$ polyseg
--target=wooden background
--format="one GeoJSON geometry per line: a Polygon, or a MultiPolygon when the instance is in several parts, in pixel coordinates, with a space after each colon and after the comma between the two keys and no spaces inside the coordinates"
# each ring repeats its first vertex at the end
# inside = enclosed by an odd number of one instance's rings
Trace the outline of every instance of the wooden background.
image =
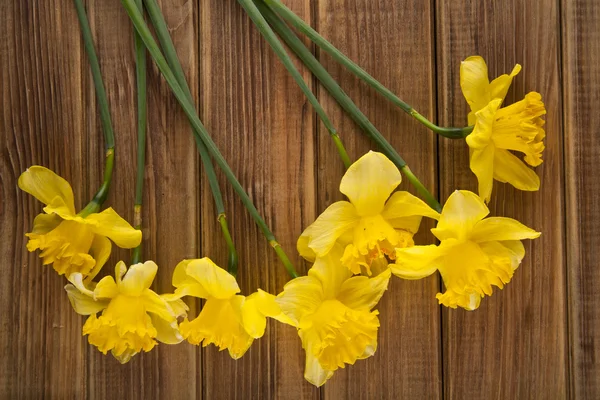
{"type": "MultiPolygon", "coordinates": [[[[544,233],[539,240],[526,243],[527,256],[510,284],[472,312],[440,308],[434,297],[441,285],[438,275],[419,281],[394,280],[379,306],[381,326],[376,356],[340,371],[321,389],[314,388],[302,379],[304,354],[294,328],[270,322],[266,333],[239,362],[212,347],[162,345],[123,366],[89,346],[80,333],[84,318],[74,313],[62,288],[66,282],[25,250],[25,235],[42,205],[16,188],[16,177],[32,163],[50,167],[72,183],[78,207],[86,203],[101,181],[103,142],[91,77],[72,0],[1,0],[0,5],[0,195],[0,397],[10,399],[46,396],[56,398],[149,398],[414,399],[600,399],[600,230],[600,175],[598,167],[600,113],[595,108],[600,100],[600,3],[594,0],[429,0],[288,0],[284,1],[350,57],[422,113],[444,125],[464,125],[468,108],[459,89],[459,61],[475,53],[487,59],[491,77],[510,71],[516,62],[524,65],[507,98],[511,103],[533,89],[542,93],[548,111],[545,162],[538,170],[543,182],[539,193],[525,193],[497,183],[490,207],[493,215],[513,217],[544,233]]],[[[329,204],[342,198],[337,189],[343,168],[323,127],[298,89],[235,0],[162,0],[162,6],[204,122],[251,197],[301,272],[307,268],[295,253],[296,236],[329,204]]],[[[186,119],[153,65],[149,79],[149,128],[144,221],[145,255],[159,263],[156,291],[169,292],[172,269],[180,259],[207,256],[224,266],[227,256],[217,226],[211,198],[186,119]]],[[[135,84],[131,26],[118,0],[86,1],[109,97],[117,141],[117,167],[108,204],[132,221],[135,171],[135,84]]],[[[316,54],[427,185],[443,200],[456,188],[475,190],[475,179],[468,169],[468,151],[464,142],[439,139],[359,81],[324,54],[316,54]]],[[[277,293],[289,278],[221,174],[229,221],[241,258],[239,281],[245,295],[259,287],[277,293]]],[[[304,73],[346,143],[353,159],[374,147],[305,70],[304,73]]],[[[120,259],[129,259],[128,251],[114,251],[108,270],[120,259]]],[[[423,244],[431,238],[424,232],[418,239],[423,244]]]]}

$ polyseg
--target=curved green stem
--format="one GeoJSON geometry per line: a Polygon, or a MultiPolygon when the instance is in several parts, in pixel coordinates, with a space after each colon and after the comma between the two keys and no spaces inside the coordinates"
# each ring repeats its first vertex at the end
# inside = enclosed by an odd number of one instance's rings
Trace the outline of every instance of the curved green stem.
{"type": "MultiPolygon", "coordinates": [[[[230,234],[225,212],[222,195],[214,167],[211,161],[210,155],[199,135],[195,135],[195,142],[201,158],[209,183],[215,204],[217,216],[223,237],[228,247],[228,271],[235,276],[238,268],[238,254],[230,234]]],[[[166,60],[182,90],[184,91],[189,102],[193,101],[192,95],[186,80],[185,75],[169,33],[167,24],[156,0],[143,0],[153,25],[160,44],[165,55],[166,60]]]]}
{"type": "MultiPolygon", "coordinates": [[[[271,242],[276,239],[232,171],[216,145],[211,138],[198,116],[192,102],[187,97],[185,92],[179,84],[174,74],[153,37],[141,14],[137,8],[133,0],[122,0],[122,3],[131,20],[163,76],[169,85],[192,125],[194,134],[199,136],[216,162],[220,167],[245,206],[268,241],[271,242]]],[[[297,277],[298,275],[293,266],[283,251],[276,251],[277,254],[289,273],[293,277],[297,277]]]]}
{"type": "Polygon", "coordinates": [[[412,116],[424,125],[436,133],[447,138],[457,139],[466,137],[472,130],[472,126],[460,128],[456,128],[452,127],[448,128],[440,127],[428,120],[411,107],[350,59],[324,38],[291,10],[284,5],[280,0],[262,0],[272,9],[283,18],[293,25],[297,29],[309,37],[312,41],[329,54],[337,61],[397,106],[412,116]]]}
{"type": "Polygon", "coordinates": [[[406,163],[377,129],[360,110],[303,43],[288,26],[267,7],[263,4],[257,3],[261,11],[273,28],[284,41],[304,63],[342,107],[372,140],[378,144],[384,154],[400,169],[421,195],[430,207],[439,212],[441,211],[441,206],[437,200],[424,186],[408,167],[406,163]]]}
{"type": "Polygon", "coordinates": [[[277,56],[297,83],[317,113],[317,114],[327,129],[335,144],[339,154],[346,168],[350,166],[351,162],[349,157],[336,130],[333,126],[327,115],[315,96],[309,88],[283,46],[279,41],[269,25],[253,1],[254,0],[237,0],[250,17],[260,32],[267,41],[277,56]]]}
{"type": "MultiPolygon", "coordinates": [[[[134,210],[134,225],[135,229],[142,230],[142,213],[143,191],[144,178],[146,155],[147,112],[147,74],[146,51],[144,44],[136,31],[134,34],[136,61],[137,102],[137,167],[135,197],[134,210]]],[[[132,265],[142,262],[142,243],[132,250],[132,265]]],[[[141,13],[143,11],[143,4],[142,0],[136,0],[136,4],[141,13]]]]}
{"type": "Polygon", "coordinates": [[[100,116],[103,128],[105,144],[106,154],[104,175],[102,184],[92,199],[79,214],[84,217],[92,213],[98,212],[101,206],[107,198],[112,178],[114,163],[114,150],[115,146],[113,129],[110,114],[107,97],[96,52],[94,47],[93,38],[84,6],[82,0],[74,0],[75,7],[80,24],[85,47],[88,57],[100,112],[100,116]]]}

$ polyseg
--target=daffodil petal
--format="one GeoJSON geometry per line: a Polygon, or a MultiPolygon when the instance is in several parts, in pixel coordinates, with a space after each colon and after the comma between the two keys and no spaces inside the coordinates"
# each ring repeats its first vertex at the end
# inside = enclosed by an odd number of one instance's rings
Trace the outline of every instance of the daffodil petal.
{"type": "MultiPolygon", "coordinates": [[[[196,281],[196,284],[190,285],[185,284],[181,285],[173,285],[184,290],[189,291],[189,295],[196,297],[205,298],[228,299],[241,291],[234,277],[226,271],[218,266],[209,258],[205,258],[192,260],[180,268],[185,268],[185,273],[191,278],[196,281]]],[[[177,270],[178,278],[183,273],[177,270]]]]}
{"type": "Polygon", "coordinates": [[[302,233],[298,242],[298,250],[303,255],[308,253],[305,248],[306,244],[317,256],[324,256],[331,250],[340,236],[352,228],[359,220],[355,207],[351,204],[344,201],[334,203],[330,206],[302,233]]]}
{"type": "Polygon", "coordinates": [[[144,263],[140,263],[130,266],[119,285],[120,292],[129,296],[141,296],[144,291],[150,288],[158,270],[158,266],[152,261],[148,261],[144,263]]]}
{"type": "Polygon", "coordinates": [[[164,294],[160,296],[168,303],[172,310],[174,315],[176,318],[181,317],[186,317],[189,310],[189,308],[186,303],[182,300],[173,296],[173,294],[164,294]]]}
{"type": "Polygon", "coordinates": [[[495,150],[494,146],[488,146],[481,149],[471,151],[470,156],[470,167],[472,171],[476,176],[478,181],[478,189],[479,195],[485,202],[490,202],[493,185],[494,157],[495,150]]]}
{"type": "Polygon", "coordinates": [[[506,95],[514,77],[521,71],[521,65],[516,64],[510,74],[504,74],[498,77],[491,82],[489,87],[490,95],[490,99],[500,99],[503,101],[506,95]]]}
{"type": "Polygon", "coordinates": [[[322,368],[316,356],[307,351],[306,354],[306,359],[304,376],[307,381],[313,385],[317,387],[321,386],[329,379],[333,376],[334,371],[326,370],[322,368]]]}
{"type": "Polygon", "coordinates": [[[293,279],[284,286],[284,291],[278,295],[275,301],[279,306],[284,314],[292,320],[296,327],[304,316],[315,312],[319,307],[323,298],[323,291],[321,282],[316,278],[312,276],[304,276],[293,279]]]}
{"type": "Polygon", "coordinates": [[[91,214],[83,220],[92,226],[95,233],[109,238],[119,247],[128,249],[136,247],[141,243],[142,237],[141,231],[133,228],[128,222],[121,217],[111,208],[108,208],[100,213],[91,214]]]}
{"type": "Polygon", "coordinates": [[[52,171],[42,166],[32,166],[25,171],[18,179],[18,186],[24,191],[32,195],[41,202],[47,205],[51,203],[58,196],[68,208],[71,214],[75,215],[74,198],[72,189],[67,181],[52,171]]]}
{"type": "Polygon", "coordinates": [[[42,214],[37,215],[34,220],[32,229],[31,233],[34,234],[41,235],[46,234],[58,227],[58,225],[64,220],[57,215],[53,214],[42,214]]]}
{"type": "Polygon", "coordinates": [[[460,85],[464,96],[472,111],[476,112],[486,106],[490,100],[489,95],[489,82],[487,65],[482,57],[478,56],[471,56],[461,62],[460,71],[460,85]]]}
{"type": "Polygon", "coordinates": [[[441,215],[426,204],[426,203],[410,193],[405,191],[399,191],[392,194],[392,195],[386,203],[382,214],[383,218],[392,224],[393,227],[397,229],[402,229],[402,226],[396,226],[393,221],[407,218],[405,217],[423,216],[438,220],[441,215]]]}
{"type": "Polygon", "coordinates": [[[176,314],[169,304],[169,303],[164,297],[159,295],[153,291],[148,289],[143,292],[142,296],[145,308],[148,313],[151,313],[156,315],[160,318],[170,323],[176,321],[176,314]]]}
{"type": "MultiPolygon", "coordinates": [[[[266,315],[261,311],[260,302],[264,292],[256,292],[247,297],[246,298],[242,306],[242,323],[244,328],[249,335],[255,339],[257,339],[263,336],[266,328],[266,315]]],[[[273,304],[274,302],[274,295],[273,297],[273,304]]]]}
{"type": "Polygon", "coordinates": [[[477,242],[500,241],[508,241],[528,239],[534,239],[540,236],[542,234],[534,230],[514,219],[502,217],[491,217],[482,220],[475,225],[470,235],[470,240],[477,242]]]}
{"type": "Polygon", "coordinates": [[[466,138],[466,141],[470,149],[478,150],[482,149],[492,144],[491,142],[493,131],[493,126],[496,114],[502,101],[496,99],[492,101],[476,113],[476,119],[474,129],[466,138]]]}
{"type": "Polygon", "coordinates": [[[178,327],[177,322],[173,321],[169,322],[161,318],[155,314],[150,314],[152,324],[157,331],[156,338],[159,341],[166,344],[177,344],[183,341],[184,339],[180,333],[178,327]]]}
{"type": "Polygon", "coordinates": [[[88,315],[95,314],[100,311],[107,307],[109,301],[96,301],[92,298],[86,295],[81,293],[75,286],[71,284],[67,284],[65,287],[69,300],[75,312],[81,315],[88,315]]]}
{"type": "Polygon", "coordinates": [[[509,183],[519,190],[530,191],[535,191],[539,190],[540,184],[540,179],[537,174],[515,155],[506,150],[496,148],[494,166],[494,179],[503,182],[509,183]]]}
{"type": "Polygon", "coordinates": [[[396,257],[395,264],[390,264],[390,269],[393,274],[401,278],[412,280],[424,278],[432,274],[438,269],[440,258],[444,254],[437,245],[428,245],[426,246],[415,246],[396,250],[396,257]]]}
{"type": "Polygon", "coordinates": [[[441,216],[436,228],[432,229],[434,235],[441,240],[452,238],[460,239],[465,237],[475,224],[489,214],[489,210],[482,199],[472,192],[463,190],[457,190],[451,194],[444,205],[441,216]]]}
{"type": "Polygon", "coordinates": [[[308,275],[317,279],[321,282],[324,296],[328,298],[335,297],[343,283],[345,281],[352,276],[352,272],[345,266],[340,261],[342,255],[340,247],[336,246],[334,250],[325,256],[317,258],[315,262],[308,272],[308,275]]]}
{"type": "Polygon", "coordinates": [[[102,298],[107,299],[111,299],[115,297],[119,294],[119,290],[115,281],[112,276],[106,276],[99,281],[94,290],[94,298],[97,299],[102,298]]]}
{"type": "Polygon", "coordinates": [[[400,183],[402,178],[399,170],[386,156],[381,153],[370,151],[350,166],[343,177],[340,184],[340,191],[347,196],[359,215],[364,216],[378,214],[383,210],[386,201],[390,195],[400,183]]]}
{"type": "Polygon", "coordinates": [[[90,249],[90,254],[94,259],[96,263],[93,268],[90,272],[85,278],[85,282],[87,283],[91,282],[100,271],[107,261],[111,253],[112,245],[109,239],[103,236],[95,235],[90,249]]]}
{"type": "Polygon", "coordinates": [[[379,301],[388,287],[389,280],[391,276],[391,271],[387,269],[372,279],[365,276],[357,276],[347,279],[343,284],[337,297],[338,300],[351,309],[360,310],[371,310],[379,301]]]}

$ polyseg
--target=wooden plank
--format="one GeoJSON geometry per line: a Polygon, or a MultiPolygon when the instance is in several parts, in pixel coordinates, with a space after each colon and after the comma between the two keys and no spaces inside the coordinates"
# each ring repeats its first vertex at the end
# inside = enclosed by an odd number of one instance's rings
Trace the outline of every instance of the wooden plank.
{"type": "MultiPolygon", "coordinates": [[[[305,271],[295,250],[295,242],[301,231],[314,217],[315,200],[313,112],[306,103],[299,89],[236,1],[203,0],[200,7],[201,19],[199,36],[201,65],[200,89],[202,109],[201,116],[225,157],[284,248],[300,272],[305,271]]],[[[295,329],[270,320],[265,336],[255,342],[241,360],[233,361],[225,351],[219,353],[213,345],[205,348],[203,360],[203,396],[208,399],[243,398],[316,398],[319,392],[303,380],[304,355],[295,329]]],[[[260,287],[274,293],[280,292],[289,279],[283,267],[229,185],[220,174],[226,209],[231,230],[240,255],[238,279],[243,294],[248,295],[260,287]]],[[[216,222],[216,216],[210,192],[205,189],[202,194],[203,256],[209,256],[220,265],[226,266],[226,249],[216,222]]],[[[293,0],[285,3],[304,16],[310,17],[309,0],[293,0]]]]}
{"type": "Polygon", "coordinates": [[[567,266],[569,282],[569,316],[571,368],[571,392],[574,399],[592,399],[600,397],[600,341],[600,293],[598,265],[600,260],[597,251],[600,240],[597,227],[600,216],[597,193],[600,186],[600,180],[596,172],[600,143],[595,128],[600,119],[594,105],[598,103],[600,84],[600,32],[598,28],[600,20],[600,5],[593,1],[562,1],[562,50],[562,67],[564,79],[565,143],[566,160],[567,238],[567,266]]]}
{"type": "MultiPolygon", "coordinates": [[[[540,1],[513,0],[503,2],[441,1],[437,5],[437,60],[440,120],[443,125],[462,125],[466,123],[467,105],[460,91],[459,80],[460,61],[473,54],[479,54],[487,61],[491,78],[510,71],[517,62],[524,68],[514,81],[505,104],[520,100],[529,90],[542,93],[547,110],[545,163],[537,169],[543,183],[539,192],[520,192],[505,184],[495,183],[490,206],[491,215],[515,218],[543,233],[540,239],[524,243],[527,254],[512,280],[502,291],[496,289],[492,297],[486,297],[477,312],[444,309],[443,316],[444,399],[484,398],[566,398],[568,390],[567,378],[564,250],[563,156],[561,116],[558,16],[557,1],[540,1]]],[[[462,141],[440,140],[440,189],[443,200],[455,189],[476,190],[476,179],[469,170],[467,145],[462,141]]]]}
{"type": "MultiPolygon", "coordinates": [[[[419,281],[404,281],[393,277],[389,289],[377,307],[380,312],[379,346],[375,355],[337,372],[324,387],[324,397],[333,399],[378,398],[435,399],[441,396],[439,310],[434,297],[439,285],[436,276],[419,281]]],[[[432,9],[429,2],[349,0],[318,0],[317,27],[321,34],[385,85],[427,116],[435,116],[435,103],[433,95],[432,9]]],[[[321,60],[343,88],[406,160],[414,172],[431,190],[435,190],[436,138],[428,131],[337,64],[322,52],[321,60]]],[[[319,125],[318,211],[322,212],[331,203],[343,198],[338,189],[343,170],[334,147],[323,126],[319,125]]],[[[356,159],[375,147],[334,101],[321,90],[321,100],[339,132],[352,158],[356,159]]],[[[433,226],[425,222],[420,235],[415,240],[421,244],[430,243],[434,238],[426,231],[433,226]]],[[[401,190],[413,190],[405,181],[401,186],[401,190]]]]}
{"type": "MultiPolygon", "coordinates": [[[[109,197],[105,206],[111,206],[128,221],[133,222],[133,210],[136,164],[136,141],[135,64],[133,46],[133,31],[126,13],[119,2],[97,2],[89,1],[86,6],[106,88],[115,133],[116,147],[116,165],[109,197]]],[[[105,356],[89,344],[85,338],[85,345],[88,349],[89,364],[87,372],[88,376],[88,398],[150,398],[157,397],[159,393],[158,360],[158,351],[137,355],[127,364],[122,365],[109,354],[105,356]]],[[[101,141],[101,126],[97,110],[93,84],[91,77],[87,82],[86,100],[89,104],[86,117],[89,135],[89,145],[97,149],[101,141]]],[[[128,265],[131,255],[131,251],[116,248],[113,244],[112,254],[101,274],[114,274],[114,267],[119,260],[124,260],[128,265]]],[[[94,182],[101,182],[102,163],[100,159],[88,173],[94,182]]],[[[89,75],[89,67],[84,60],[83,71],[89,75]]]]}
{"type": "Polygon", "coordinates": [[[83,81],[79,66],[85,54],[80,47],[77,20],[72,4],[66,0],[62,0],[50,6],[47,2],[3,2],[0,7],[2,17],[0,75],[3,108],[0,114],[0,151],[2,155],[0,165],[0,232],[5,239],[0,242],[0,306],[2,310],[2,322],[0,326],[0,393],[7,398],[25,398],[47,396],[62,398],[76,398],[85,390],[85,352],[81,338],[81,318],[73,312],[63,289],[65,279],[56,275],[51,267],[42,266],[38,255],[27,253],[25,233],[31,230],[34,218],[43,207],[37,200],[17,188],[17,177],[29,166],[36,164],[48,167],[70,181],[74,188],[76,205],[81,206],[87,199],[87,160],[96,161],[101,154],[87,151],[83,134],[85,126],[83,118],[85,106],[82,96],[83,81]],[[69,369],[55,367],[69,364],[69,369]]]}

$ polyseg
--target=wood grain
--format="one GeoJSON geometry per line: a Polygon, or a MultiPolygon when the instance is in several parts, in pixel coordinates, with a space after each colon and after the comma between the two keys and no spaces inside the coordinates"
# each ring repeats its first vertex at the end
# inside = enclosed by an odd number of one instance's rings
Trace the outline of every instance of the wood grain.
{"type": "MultiPolygon", "coordinates": [[[[433,89],[433,43],[431,17],[432,10],[429,2],[349,0],[319,0],[316,26],[320,33],[346,54],[393,91],[430,117],[436,113],[433,89]]],[[[377,307],[381,324],[377,351],[374,356],[337,372],[323,390],[325,398],[380,398],[433,399],[441,397],[439,308],[434,297],[439,284],[436,276],[413,282],[392,278],[389,289],[377,307]]],[[[436,140],[432,134],[338,65],[322,52],[320,59],[344,89],[391,143],[428,188],[435,192],[436,140]]],[[[318,211],[322,212],[332,202],[344,199],[338,189],[343,172],[343,166],[324,127],[319,124],[318,195],[318,211]]],[[[374,144],[369,142],[362,132],[322,89],[320,98],[346,146],[351,157],[355,160],[371,149],[377,150],[374,144]]],[[[416,239],[421,245],[433,241],[431,234],[424,235],[432,225],[424,222],[421,234],[416,239]]],[[[402,190],[412,189],[406,182],[401,185],[402,190]]]]}
{"type": "MultiPolygon", "coordinates": [[[[200,90],[204,122],[254,203],[299,271],[305,272],[295,249],[295,242],[301,231],[314,217],[315,199],[313,110],[309,108],[300,90],[236,1],[204,0],[201,4],[201,30],[199,38],[202,59],[200,90]]],[[[205,348],[203,362],[203,392],[206,399],[247,398],[283,398],[288,399],[315,398],[319,392],[303,379],[304,355],[295,329],[270,321],[265,336],[255,341],[247,353],[237,361],[232,360],[226,351],[218,352],[213,345],[205,348]]],[[[238,279],[243,294],[248,295],[260,288],[278,294],[289,279],[282,265],[229,185],[221,179],[228,219],[240,256],[238,279]]],[[[204,254],[224,266],[227,258],[209,191],[203,191],[202,211],[203,231],[202,239],[204,254]]],[[[286,2],[302,15],[309,16],[310,4],[308,0],[295,0],[286,2]]]]}
{"type": "MultiPolygon", "coordinates": [[[[495,183],[490,206],[491,215],[513,217],[543,233],[541,238],[525,244],[527,255],[511,281],[502,291],[496,289],[492,297],[486,297],[477,312],[444,309],[443,340],[444,397],[448,399],[481,398],[529,398],[550,399],[565,398],[568,394],[564,245],[563,157],[559,69],[559,15],[556,1],[533,2],[515,0],[503,2],[440,1],[437,5],[437,60],[440,120],[443,125],[465,125],[468,106],[459,89],[459,62],[472,54],[479,54],[487,61],[491,78],[509,72],[516,63],[520,63],[524,69],[515,79],[505,103],[509,104],[520,99],[530,90],[542,93],[547,110],[545,163],[537,169],[542,181],[541,191],[532,193],[520,192],[505,184],[495,183]]],[[[455,189],[476,190],[476,180],[468,167],[468,148],[463,141],[440,140],[440,171],[441,195],[444,200],[455,189]]]]}
{"type": "Polygon", "coordinates": [[[596,171],[600,147],[600,141],[595,128],[600,121],[596,106],[600,99],[600,67],[599,63],[600,41],[600,5],[593,1],[562,1],[562,46],[563,52],[562,63],[564,82],[563,90],[565,125],[565,133],[567,213],[567,261],[569,284],[569,318],[571,367],[570,371],[572,396],[577,399],[592,399],[600,397],[600,312],[598,308],[600,301],[600,282],[598,249],[600,241],[597,224],[600,218],[600,210],[597,193],[600,188],[600,180],[596,171]]]}

